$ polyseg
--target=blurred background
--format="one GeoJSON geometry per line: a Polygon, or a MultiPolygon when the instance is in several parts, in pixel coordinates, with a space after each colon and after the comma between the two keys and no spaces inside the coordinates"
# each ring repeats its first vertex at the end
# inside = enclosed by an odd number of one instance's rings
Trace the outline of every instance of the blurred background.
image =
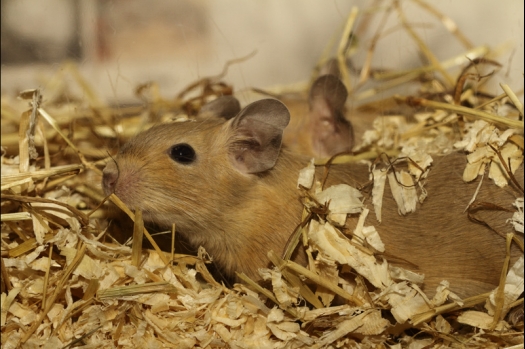
{"type": "MultiPolygon", "coordinates": [[[[1,0],[1,89],[4,94],[41,86],[44,95],[49,78],[64,68],[63,61],[72,61],[100,96],[107,101],[124,103],[138,101],[133,92],[139,84],[151,81],[158,83],[162,96],[172,96],[197,79],[220,74],[227,61],[246,58],[230,66],[223,80],[233,85],[236,91],[251,87],[263,88],[309,80],[315,65],[331,41],[336,47],[352,7],[359,9],[355,30],[353,65],[362,66],[376,28],[384,21],[383,12],[393,1],[305,0],[275,0],[257,1],[229,0],[178,0],[174,1],[100,0],[1,0]]],[[[524,44],[524,2],[520,0],[476,0],[464,1],[443,0],[427,2],[453,21],[473,47],[487,45],[498,52],[497,60],[505,66],[494,81],[508,83],[517,93],[523,90],[524,44]]],[[[372,59],[373,67],[384,69],[407,69],[423,65],[419,48],[401,27],[399,13],[393,11],[384,24],[385,35],[378,42],[372,59]]],[[[443,25],[441,20],[426,9],[422,1],[404,0],[399,2],[408,22],[441,61],[461,54],[467,50],[443,25]]]]}

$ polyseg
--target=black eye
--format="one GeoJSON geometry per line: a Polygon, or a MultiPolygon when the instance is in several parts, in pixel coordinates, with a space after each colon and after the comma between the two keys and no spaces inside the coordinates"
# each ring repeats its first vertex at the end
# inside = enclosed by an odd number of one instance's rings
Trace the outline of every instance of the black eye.
{"type": "Polygon", "coordinates": [[[182,143],[183,144],[179,144],[175,145],[169,149],[169,156],[175,161],[182,164],[188,164],[192,163],[195,159],[196,155],[194,150],[190,145],[182,143]]]}

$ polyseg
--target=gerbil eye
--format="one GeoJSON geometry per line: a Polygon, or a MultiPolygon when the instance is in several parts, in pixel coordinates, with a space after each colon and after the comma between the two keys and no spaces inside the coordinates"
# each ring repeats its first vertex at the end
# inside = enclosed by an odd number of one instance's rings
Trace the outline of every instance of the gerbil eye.
{"type": "Polygon", "coordinates": [[[172,159],[177,162],[183,164],[189,164],[193,162],[195,160],[196,156],[194,149],[190,146],[190,145],[182,143],[184,144],[179,144],[175,145],[169,150],[169,154],[172,159]]]}

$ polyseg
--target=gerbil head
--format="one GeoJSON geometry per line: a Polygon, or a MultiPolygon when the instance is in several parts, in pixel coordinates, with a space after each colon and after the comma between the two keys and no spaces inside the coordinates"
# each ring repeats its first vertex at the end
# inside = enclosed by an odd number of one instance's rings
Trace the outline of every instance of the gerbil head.
{"type": "Polygon", "coordinates": [[[276,163],[281,145],[282,133],[289,121],[289,112],[281,102],[273,99],[268,99],[255,102],[247,106],[234,117],[226,121],[220,118],[205,118],[194,121],[158,125],[140,134],[123,146],[114,161],[110,161],[103,172],[103,187],[107,194],[113,192],[131,208],[142,210],[145,220],[156,222],[163,226],[170,226],[174,221],[181,230],[192,231],[208,230],[210,224],[219,224],[225,206],[235,206],[257,182],[258,175],[271,169],[276,163]]]}
{"type": "Polygon", "coordinates": [[[328,157],[344,151],[350,151],[354,144],[354,137],[352,125],[344,116],[345,110],[345,104],[348,94],[347,90],[338,77],[328,74],[319,77],[312,86],[309,96],[309,101],[311,125],[311,140],[313,151],[317,156],[328,157]]]}

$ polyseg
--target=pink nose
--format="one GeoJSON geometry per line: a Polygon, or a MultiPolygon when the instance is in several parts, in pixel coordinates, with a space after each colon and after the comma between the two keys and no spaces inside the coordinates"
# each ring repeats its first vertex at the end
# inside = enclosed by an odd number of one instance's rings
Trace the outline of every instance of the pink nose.
{"type": "Polygon", "coordinates": [[[103,171],[103,179],[102,181],[104,192],[108,195],[114,192],[115,188],[118,178],[118,170],[114,161],[110,161],[106,166],[103,171]]]}

